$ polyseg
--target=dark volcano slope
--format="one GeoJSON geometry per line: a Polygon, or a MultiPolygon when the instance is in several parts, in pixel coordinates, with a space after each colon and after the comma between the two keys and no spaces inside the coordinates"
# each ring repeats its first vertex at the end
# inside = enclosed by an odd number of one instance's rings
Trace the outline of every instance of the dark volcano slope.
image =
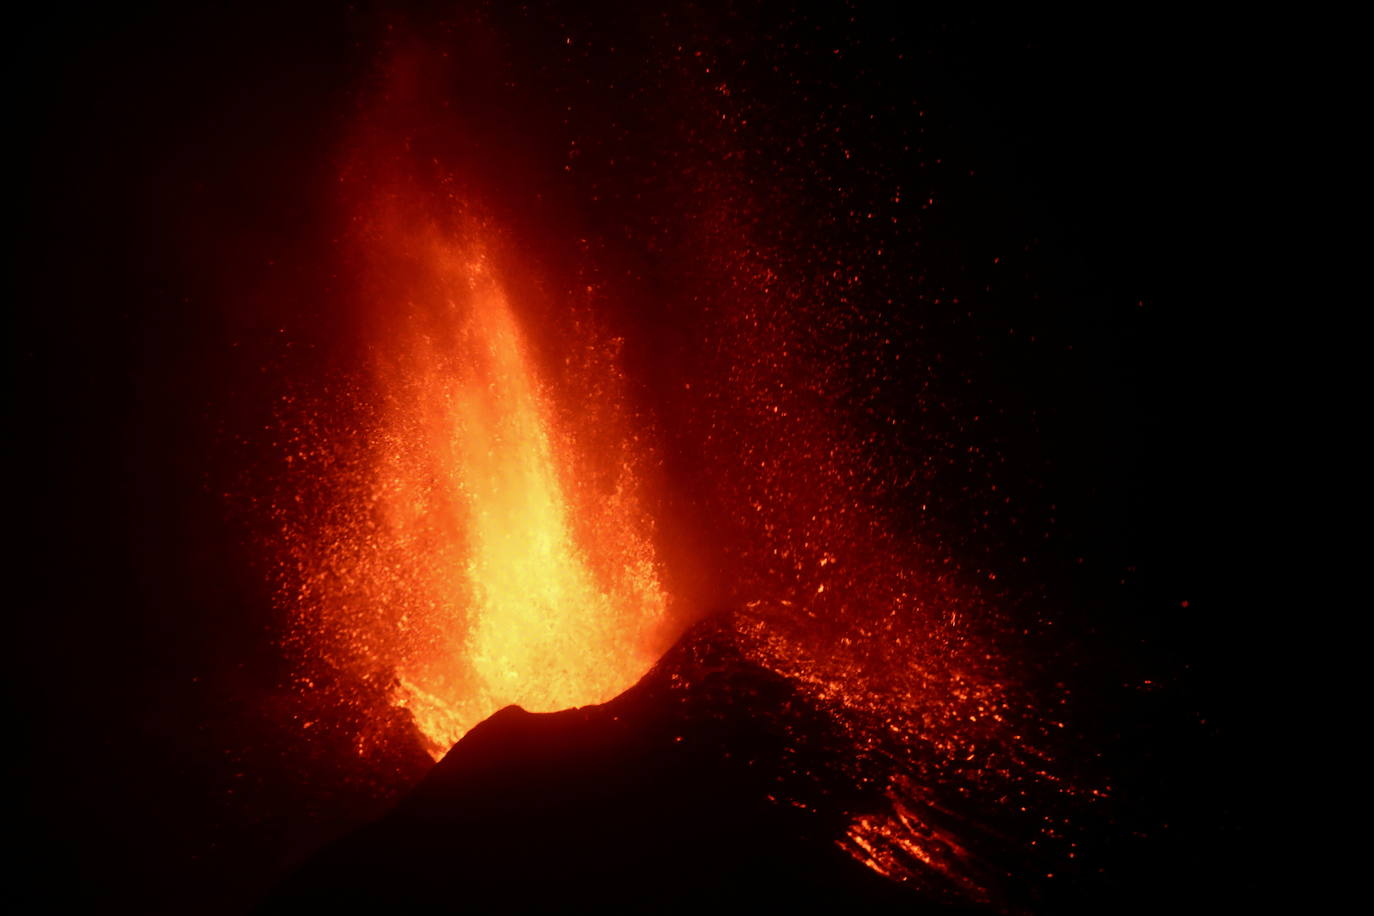
{"type": "MultiPolygon", "coordinates": [[[[729,644],[700,630],[682,641],[639,685],[605,705],[540,715],[507,706],[471,731],[393,813],[320,853],[261,905],[263,914],[334,910],[558,912],[577,911],[703,911],[723,905],[756,904],[774,910],[789,906],[911,910],[924,905],[911,891],[863,868],[834,844],[844,827],[844,799],[828,797],[806,806],[784,801],[806,796],[811,775],[837,762],[820,759],[844,746],[829,719],[804,702],[786,681],[741,658],[729,644]],[[805,734],[807,751],[798,757],[798,734],[805,734]]],[[[808,791],[834,793],[815,784],[808,791]]]]}

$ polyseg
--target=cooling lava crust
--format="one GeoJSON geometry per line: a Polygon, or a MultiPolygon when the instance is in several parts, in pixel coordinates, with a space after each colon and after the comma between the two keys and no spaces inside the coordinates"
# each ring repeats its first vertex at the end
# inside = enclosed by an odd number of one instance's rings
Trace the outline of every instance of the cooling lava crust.
{"type": "Polygon", "coordinates": [[[932,903],[860,865],[837,846],[847,803],[819,780],[844,741],[828,718],[802,699],[786,680],[745,660],[710,622],[693,630],[635,687],[607,704],[538,715],[510,705],[472,729],[392,813],[323,851],[277,889],[261,907],[263,914],[314,910],[565,912],[570,910],[703,911],[738,902],[783,907],[920,908],[932,903]]]}

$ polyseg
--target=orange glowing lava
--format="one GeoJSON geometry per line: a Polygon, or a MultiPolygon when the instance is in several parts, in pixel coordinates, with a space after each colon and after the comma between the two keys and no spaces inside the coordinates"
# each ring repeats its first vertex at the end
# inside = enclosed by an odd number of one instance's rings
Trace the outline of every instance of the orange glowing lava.
{"type": "Polygon", "coordinates": [[[666,606],[646,517],[635,504],[631,467],[620,466],[612,493],[589,492],[578,487],[576,445],[559,431],[507,295],[483,251],[444,240],[431,228],[405,239],[424,276],[422,294],[387,312],[373,379],[387,407],[372,499],[382,522],[380,533],[424,571],[406,595],[403,625],[428,631],[427,648],[399,661],[396,703],[409,709],[432,744],[444,749],[491,712],[513,702],[535,712],[606,701],[629,686],[657,659],[666,606]],[[590,524],[574,524],[574,513],[590,524]]]}
{"type": "MultiPolygon", "coordinates": [[[[476,724],[510,703],[538,713],[607,701],[636,683],[705,608],[732,608],[714,639],[733,641],[742,659],[784,678],[846,737],[848,751],[824,774],[805,762],[816,736],[792,734],[800,774],[852,794],[840,847],[877,873],[982,901],[993,881],[945,801],[957,797],[1000,811],[1011,798],[1045,842],[1059,842],[1060,822],[1025,801],[1078,791],[1052,774],[1050,730],[1063,728],[1010,674],[1000,616],[948,555],[915,540],[910,513],[933,455],[904,452],[913,413],[902,398],[877,396],[906,377],[879,313],[846,304],[861,280],[857,270],[815,272],[816,250],[787,255],[790,228],[770,235],[751,215],[763,210],[737,157],[712,157],[693,177],[680,236],[657,240],[654,250],[681,247],[657,282],[588,283],[623,272],[613,259],[598,265],[595,246],[572,247],[548,186],[492,177],[485,159],[501,146],[473,139],[474,113],[459,115],[441,89],[457,55],[414,52],[395,57],[347,143],[331,266],[338,283],[307,394],[285,394],[271,446],[286,459],[270,509],[276,582],[302,733],[392,779],[402,751],[423,763],[414,732],[436,760],[476,724]],[[636,318],[618,326],[657,340],[667,366],[653,388],[637,360],[633,403],[618,337],[606,330],[621,294],[636,318]],[[648,390],[663,413],[660,441],[677,466],[657,455],[631,408],[648,390]],[[686,325],[681,354],[647,327],[674,315],[686,325]]],[[[708,122],[743,130],[723,112],[708,122]]]]}
{"type": "Polygon", "coordinates": [[[623,408],[617,341],[580,318],[574,303],[539,303],[543,320],[567,323],[540,332],[574,339],[577,357],[558,367],[557,386],[548,385],[503,271],[525,267],[468,208],[393,166],[366,157],[344,182],[354,229],[347,248],[356,283],[351,317],[362,364],[328,400],[350,404],[348,418],[302,422],[295,404],[297,494],[278,513],[287,519],[281,596],[293,623],[287,644],[297,659],[296,683],[306,693],[326,691],[357,712],[355,745],[365,753],[375,723],[389,719],[386,707],[407,710],[436,760],[471,727],[507,704],[545,711],[607,701],[639,679],[676,637],[659,571],[652,520],[642,505],[638,467],[650,457],[631,435],[623,408]]]}

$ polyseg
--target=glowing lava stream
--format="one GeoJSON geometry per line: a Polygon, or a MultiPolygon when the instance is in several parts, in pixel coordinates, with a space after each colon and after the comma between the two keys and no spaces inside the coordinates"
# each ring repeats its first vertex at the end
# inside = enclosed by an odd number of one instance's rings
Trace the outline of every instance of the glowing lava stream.
{"type": "Polygon", "coordinates": [[[590,404],[621,384],[614,341],[579,340],[595,355],[586,368],[558,381],[565,423],[572,416],[576,437],[559,427],[556,405],[540,384],[536,365],[496,270],[479,244],[382,218],[368,247],[373,301],[364,305],[364,324],[373,358],[373,395],[383,404],[365,494],[356,494],[349,560],[365,602],[336,623],[376,666],[395,672],[389,701],[410,711],[436,759],[477,722],[510,703],[541,712],[607,701],[637,681],[666,648],[666,596],[661,586],[649,517],[639,505],[633,453],[614,405],[590,404]]]}

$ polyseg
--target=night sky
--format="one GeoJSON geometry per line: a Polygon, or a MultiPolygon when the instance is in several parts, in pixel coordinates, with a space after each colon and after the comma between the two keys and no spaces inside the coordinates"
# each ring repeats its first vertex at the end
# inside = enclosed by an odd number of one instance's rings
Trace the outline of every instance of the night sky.
{"type": "MultiPolygon", "coordinates": [[[[256,9],[253,5],[33,17],[14,34],[10,79],[18,111],[17,325],[12,359],[18,494],[17,711],[29,739],[15,761],[32,901],[97,900],[154,910],[240,912],[310,852],[387,807],[420,767],[413,744],[361,762],[326,743],[306,744],[284,723],[289,673],[250,502],[272,446],[251,433],[272,421],[272,398],[343,370],[347,350],[322,287],[340,217],[329,202],[342,144],[383,53],[415,33],[465,56],[455,115],[467,129],[447,160],[496,201],[513,237],[543,253],[550,276],[584,276],[611,290],[604,318],[624,339],[631,407],[660,433],[666,510],[693,517],[669,553],[728,570],[710,554],[711,500],[692,497],[728,471],[706,461],[682,379],[716,370],[697,342],[710,310],[710,277],[678,297],[688,277],[722,267],[700,247],[718,218],[747,230],[816,297],[850,297],[870,336],[849,349],[854,429],[868,436],[894,524],[999,611],[998,629],[1018,634],[1016,672],[1033,694],[1074,697],[1064,710],[1086,758],[1069,769],[1108,775],[1118,800],[1085,816],[1084,883],[1060,905],[1185,909],[1239,903],[1256,892],[1254,776],[1255,585],[1239,580],[1237,438],[1248,414],[1235,408],[1232,354],[1240,308],[1227,278],[1247,190],[1234,156],[1248,108],[1234,99],[1235,60],[1224,24],[1124,14],[976,16],[931,9],[899,16],[860,6],[678,5],[663,15],[610,6],[554,3],[425,9],[391,4],[256,9]],[[900,356],[866,389],[863,361],[900,356]],[[826,279],[853,268],[862,287],[826,279]]],[[[741,590],[716,580],[707,600],[727,605],[741,590]]]]}

